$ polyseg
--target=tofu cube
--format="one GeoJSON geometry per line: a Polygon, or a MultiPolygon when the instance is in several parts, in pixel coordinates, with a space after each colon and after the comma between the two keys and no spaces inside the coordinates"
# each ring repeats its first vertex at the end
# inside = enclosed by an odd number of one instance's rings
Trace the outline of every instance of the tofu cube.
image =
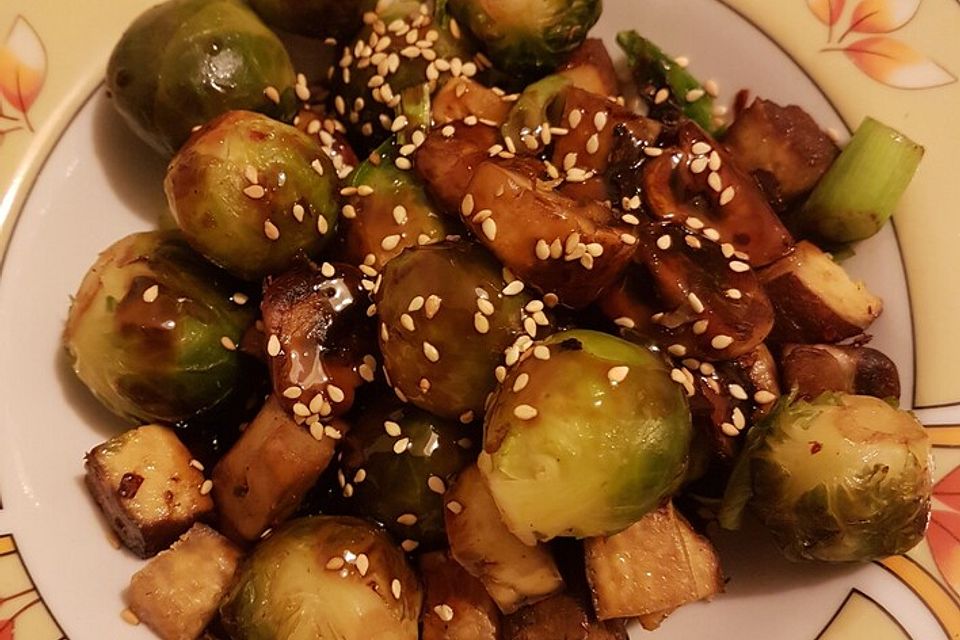
{"type": "Polygon", "coordinates": [[[192,455],[169,428],[157,425],[146,425],[126,432],[96,447],[87,454],[85,462],[87,486],[121,541],[137,555],[147,558],[166,548],[197,521],[209,515],[214,507],[212,499],[201,490],[205,480],[201,471],[191,465],[192,455]]]}

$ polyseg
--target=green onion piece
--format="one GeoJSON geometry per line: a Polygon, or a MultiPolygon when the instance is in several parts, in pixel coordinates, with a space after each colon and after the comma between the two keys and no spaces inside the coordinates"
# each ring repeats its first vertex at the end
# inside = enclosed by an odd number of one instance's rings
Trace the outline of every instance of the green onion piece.
{"type": "Polygon", "coordinates": [[[696,78],[667,55],[653,43],[631,30],[618,33],[617,42],[626,55],[630,66],[637,81],[642,84],[652,84],[657,87],[669,89],[672,103],[680,108],[684,115],[694,121],[709,133],[716,134],[720,128],[714,123],[713,108],[713,99],[696,78]],[[689,100],[694,96],[700,96],[695,99],[689,100]]]}
{"type": "Polygon", "coordinates": [[[409,142],[414,131],[418,129],[428,131],[432,125],[430,85],[425,83],[412,86],[402,90],[400,94],[401,99],[395,110],[397,117],[406,117],[406,125],[397,131],[398,141],[402,144],[409,142]]]}
{"type": "Polygon", "coordinates": [[[524,136],[532,135],[537,138],[544,123],[558,124],[563,114],[565,92],[573,84],[569,78],[560,74],[554,74],[546,77],[528,86],[513,106],[501,129],[504,137],[512,139],[521,153],[527,152],[527,148],[522,143],[524,136]]]}
{"type": "Polygon", "coordinates": [[[924,148],[889,126],[867,117],[858,128],[849,143],[818,184],[802,208],[798,221],[802,230],[828,242],[846,243],[865,239],[877,233],[889,218],[915,173],[924,153],[924,148]]]}

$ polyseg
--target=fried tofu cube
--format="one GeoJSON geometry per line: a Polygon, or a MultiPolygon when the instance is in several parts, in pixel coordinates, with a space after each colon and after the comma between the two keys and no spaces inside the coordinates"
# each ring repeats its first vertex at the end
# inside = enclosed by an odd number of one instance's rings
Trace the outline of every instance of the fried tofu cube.
{"type": "Polygon", "coordinates": [[[639,616],[646,627],[658,625],[670,612],[687,603],[709,598],[723,590],[723,581],[717,554],[708,540],[697,534],[686,520],[669,504],[648,514],[625,530],[612,536],[592,538],[585,542],[586,569],[597,616],[601,620],[639,616]]]}
{"type": "Polygon", "coordinates": [[[127,596],[131,611],[164,640],[196,640],[214,617],[222,599],[230,586],[241,557],[241,552],[234,544],[211,528],[198,522],[168,550],[162,552],[132,577],[127,596]]]}
{"type": "MultiPolygon", "coordinates": [[[[306,426],[298,425],[275,397],[271,396],[237,442],[218,463],[213,472],[213,493],[220,515],[221,530],[235,540],[249,542],[255,541],[267,529],[284,521],[298,508],[309,489],[315,484],[331,460],[337,439],[328,435],[317,441],[306,426]]],[[[341,436],[345,427],[340,424],[341,436]]]]}
{"type": "Polygon", "coordinates": [[[96,447],[87,454],[85,462],[87,486],[121,541],[137,555],[147,558],[166,548],[197,521],[206,517],[213,511],[214,503],[203,489],[205,480],[201,471],[191,465],[192,455],[170,428],[157,425],[146,425],[126,432],[96,447]]]}

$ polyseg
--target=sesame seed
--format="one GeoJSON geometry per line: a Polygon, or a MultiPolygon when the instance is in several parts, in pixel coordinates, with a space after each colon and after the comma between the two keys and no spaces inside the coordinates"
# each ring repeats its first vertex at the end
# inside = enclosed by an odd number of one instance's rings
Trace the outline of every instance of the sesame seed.
{"type": "Polygon", "coordinates": [[[395,599],[399,600],[401,596],[402,590],[402,586],[400,580],[396,578],[392,580],[391,586],[391,590],[393,595],[395,599]]]}
{"type": "Polygon", "coordinates": [[[327,394],[331,400],[335,403],[339,403],[344,401],[345,397],[344,391],[340,388],[331,384],[326,387],[327,394]]]}
{"type": "Polygon", "coordinates": [[[633,319],[624,316],[614,319],[614,324],[620,327],[631,329],[637,325],[633,319]]]}
{"type": "Polygon", "coordinates": [[[474,207],[474,199],[472,195],[468,193],[464,197],[461,203],[460,211],[463,216],[468,217],[473,213],[474,207]]]}
{"type": "Polygon", "coordinates": [[[654,97],[654,104],[658,105],[663,103],[667,101],[670,96],[670,91],[666,88],[660,88],[656,93],[654,97]]]}
{"type": "Polygon", "coordinates": [[[691,307],[695,313],[703,313],[705,308],[698,296],[694,292],[690,292],[687,296],[688,301],[691,307]]]}
{"type": "Polygon", "coordinates": [[[361,196],[368,196],[374,193],[373,188],[368,185],[359,185],[356,189],[356,193],[361,196]]]}
{"type": "Polygon", "coordinates": [[[710,187],[716,192],[720,193],[723,189],[722,179],[719,174],[715,171],[711,171],[708,176],[707,182],[710,187]]]}
{"type": "Polygon", "coordinates": [[[732,185],[726,187],[720,194],[719,203],[722,207],[728,204],[734,199],[736,193],[735,189],[732,185]]]}
{"type": "Polygon", "coordinates": [[[697,321],[693,323],[692,330],[695,335],[701,335],[705,333],[709,325],[709,320],[705,319],[697,321]]]}
{"type": "Polygon", "coordinates": [[[438,362],[440,358],[440,354],[436,347],[430,343],[425,340],[422,345],[422,349],[425,356],[429,361],[434,363],[438,362]]]}
{"type": "Polygon", "coordinates": [[[197,470],[202,472],[205,470],[205,466],[199,461],[195,459],[192,459],[189,464],[190,467],[197,469],[197,470]]]}
{"type": "Polygon", "coordinates": [[[342,568],[346,564],[343,558],[339,556],[336,556],[329,559],[325,565],[326,570],[338,570],[342,568]]]}
{"type": "Polygon", "coordinates": [[[386,251],[391,251],[395,249],[398,245],[402,237],[398,234],[393,234],[383,238],[380,244],[381,248],[386,251]]]}
{"type": "Polygon", "coordinates": [[[401,547],[405,552],[411,552],[418,548],[420,543],[414,540],[408,539],[402,540],[401,547]]]}
{"type": "Polygon", "coordinates": [[[312,169],[320,176],[324,176],[324,169],[322,164],[319,158],[312,160],[311,165],[312,169]]]}
{"type": "Polygon", "coordinates": [[[609,381],[614,384],[622,382],[625,379],[629,372],[629,367],[625,366],[614,366],[608,370],[607,375],[609,381]]]}
{"type": "Polygon", "coordinates": [[[323,426],[318,420],[309,425],[309,430],[310,434],[315,440],[319,441],[323,439],[324,435],[323,426]]]}
{"type": "Polygon", "coordinates": [[[698,238],[694,236],[690,235],[684,237],[685,244],[692,248],[696,249],[700,249],[702,246],[702,244],[698,238]]]}
{"type": "Polygon", "coordinates": [[[749,265],[741,261],[737,260],[732,260],[734,261],[729,262],[729,268],[733,271],[738,273],[742,273],[747,271],[750,269],[749,265]]]}
{"type": "Polygon", "coordinates": [[[489,332],[490,327],[488,319],[480,312],[474,313],[474,327],[477,332],[481,334],[485,334],[489,332]]]}
{"type": "Polygon", "coordinates": [[[686,383],[686,378],[681,370],[675,368],[671,370],[670,376],[672,381],[682,384],[686,383]]]}
{"type": "Polygon", "coordinates": [[[720,240],[720,233],[716,229],[710,228],[705,228],[702,233],[706,237],[710,240],[716,242],[720,240]]]}
{"type": "Polygon", "coordinates": [[[644,148],[644,152],[646,156],[653,157],[657,157],[663,155],[663,149],[656,147],[651,147],[649,146],[644,148]]]}
{"type": "Polygon", "coordinates": [[[734,300],[738,300],[742,298],[742,292],[738,289],[732,288],[725,291],[725,295],[729,298],[734,300]]]}
{"type": "Polygon", "coordinates": [[[141,621],[139,617],[132,611],[128,607],[121,612],[121,617],[123,621],[130,625],[135,626],[139,625],[141,621]]]}
{"type": "Polygon", "coordinates": [[[427,481],[427,485],[430,490],[435,493],[441,495],[446,492],[446,487],[445,483],[441,477],[434,475],[430,475],[427,481]]]}
{"type": "Polygon", "coordinates": [[[709,167],[711,171],[717,171],[721,168],[722,164],[722,160],[719,154],[716,150],[710,151],[709,160],[709,167]]]}
{"type": "Polygon", "coordinates": [[[544,239],[539,239],[535,246],[535,253],[538,259],[543,260],[547,260],[550,256],[550,249],[548,245],[544,239]]]}
{"type": "Polygon", "coordinates": [[[342,213],[346,219],[352,219],[356,218],[357,214],[355,207],[352,205],[348,204],[343,206],[342,213]]]}
{"type": "Polygon", "coordinates": [[[637,239],[634,235],[627,233],[622,233],[620,237],[621,242],[629,246],[635,245],[637,243],[637,239]]]}
{"type": "Polygon", "coordinates": [[[721,425],[721,429],[724,434],[730,437],[735,437],[739,434],[739,430],[732,424],[728,422],[723,422],[721,425]]]}
{"type": "Polygon", "coordinates": [[[754,401],[760,404],[768,404],[773,402],[776,400],[777,396],[773,393],[767,390],[759,390],[754,395],[754,401]]]}
{"type": "Polygon", "coordinates": [[[201,484],[199,491],[201,495],[208,495],[212,491],[213,487],[213,480],[207,479],[201,484]]]}
{"type": "Polygon", "coordinates": [[[370,565],[368,555],[361,553],[357,555],[355,562],[357,569],[361,576],[365,576],[367,574],[370,565]]]}
{"type": "Polygon", "coordinates": [[[733,338],[727,335],[721,334],[717,334],[711,341],[711,345],[714,349],[721,350],[725,349],[730,346],[734,342],[733,338]]]}
{"type": "Polygon", "coordinates": [[[329,224],[327,220],[323,215],[319,215],[317,221],[317,230],[320,235],[325,235],[329,230],[329,224]]]}
{"type": "Polygon", "coordinates": [[[746,422],[745,417],[743,413],[739,407],[735,407],[732,412],[732,417],[734,426],[739,430],[741,430],[746,426],[746,422]]]}
{"type": "Polygon", "coordinates": [[[481,229],[485,237],[491,242],[495,240],[497,232],[497,226],[495,221],[491,218],[486,218],[481,225],[481,229]]]}
{"type": "Polygon", "coordinates": [[[598,111],[594,116],[593,123],[598,132],[604,129],[608,121],[608,113],[604,111],[598,111]]]}
{"type": "Polygon", "coordinates": [[[543,360],[545,361],[550,359],[551,354],[549,348],[543,345],[539,345],[533,349],[533,354],[536,359],[543,360]]]}
{"type": "Polygon", "coordinates": [[[662,250],[666,250],[670,248],[672,244],[672,238],[668,235],[664,234],[657,239],[656,243],[658,248],[662,250]]]}
{"type": "Polygon", "coordinates": [[[713,79],[708,79],[704,84],[704,88],[709,95],[715,97],[719,96],[720,90],[717,82],[713,79]]]}
{"type": "Polygon", "coordinates": [[[445,622],[449,622],[453,619],[454,615],[454,611],[449,605],[445,604],[441,604],[436,606],[435,606],[433,610],[440,619],[445,622]]]}
{"type": "Polygon", "coordinates": [[[384,428],[387,434],[392,437],[399,437],[401,434],[401,427],[397,422],[388,420],[384,422],[384,428]]]}
{"type": "Polygon", "coordinates": [[[686,347],[680,344],[672,344],[667,349],[670,354],[679,357],[683,357],[687,353],[686,347]]]}
{"type": "Polygon", "coordinates": [[[728,390],[731,396],[739,400],[748,400],[748,395],[742,386],[734,383],[728,385],[728,390]]]}
{"type": "Polygon", "coordinates": [[[263,93],[270,101],[276,104],[280,104],[280,95],[278,91],[274,86],[268,86],[264,89],[263,93]]]}
{"type": "Polygon", "coordinates": [[[229,336],[223,336],[220,341],[223,347],[229,351],[234,351],[238,348],[236,344],[229,336]]]}
{"type": "Polygon", "coordinates": [[[534,418],[538,415],[538,411],[532,406],[526,404],[522,404],[515,407],[513,412],[514,416],[521,420],[530,420],[534,418]]]}
{"type": "Polygon", "coordinates": [[[573,109],[568,115],[568,122],[571,129],[576,129],[582,121],[583,112],[578,109],[573,109]]]}
{"type": "Polygon", "coordinates": [[[259,185],[256,184],[247,186],[243,189],[243,193],[248,197],[252,199],[259,199],[263,198],[266,192],[264,188],[259,185]]]}
{"type": "Polygon", "coordinates": [[[516,295],[523,291],[524,287],[524,283],[519,280],[514,280],[505,286],[502,291],[503,295],[510,296],[516,295]]]}
{"type": "Polygon", "coordinates": [[[703,172],[708,168],[709,162],[707,158],[700,157],[695,159],[690,162],[690,168],[691,172],[695,174],[699,174],[703,172]]]}
{"type": "Polygon", "coordinates": [[[691,150],[693,154],[700,155],[704,155],[709,154],[712,150],[711,145],[705,142],[699,141],[692,145],[691,150]]]}
{"type": "Polygon", "coordinates": [[[405,452],[410,443],[410,438],[404,437],[397,440],[394,445],[393,448],[394,453],[399,455],[405,452]]]}
{"type": "Polygon", "coordinates": [[[428,319],[432,319],[439,311],[442,301],[440,297],[432,293],[425,301],[425,315],[428,319]]]}
{"type": "Polygon", "coordinates": [[[688,102],[694,102],[700,99],[705,95],[705,91],[702,89],[692,89],[685,94],[685,100],[688,102]]]}
{"type": "Polygon", "coordinates": [[[597,153],[600,145],[599,138],[598,134],[594,133],[587,141],[585,147],[587,152],[592,155],[597,153]]]}
{"type": "Polygon", "coordinates": [[[267,352],[271,357],[275,357],[279,355],[281,351],[281,346],[279,338],[275,335],[271,335],[268,340],[267,345],[267,352]]]}
{"type": "Polygon", "coordinates": [[[244,170],[244,177],[252,184],[258,184],[258,173],[256,168],[248,164],[244,170]]]}
{"type": "Polygon", "coordinates": [[[454,500],[446,503],[446,507],[452,514],[459,515],[463,510],[463,505],[459,502],[454,500]]]}
{"type": "Polygon", "coordinates": [[[402,514],[396,518],[396,523],[406,526],[411,526],[415,525],[418,519],[416,515],[411,513],[402,514]]]}
{"type": "Polygon", "coordinates": [[[158,298],[159,294],[159,287],[156,283],[145,290],[142,295],[142,300],[147,303],[152,303],[158,298]]]}
{"type": "Polygon", "coordinates": [[[476,303],[478,308],[483,314],[488,315],[492,315],[495,311],[493,304],[488,300],[484,298],[478,298],[476,303]]]}
{"type": "Polygon", "coordinates": [[[268,219],[264,221],[263,229],[265,237],[272,241],[279,239],[280,233],[278,227],[270,220],[268,219]]]}

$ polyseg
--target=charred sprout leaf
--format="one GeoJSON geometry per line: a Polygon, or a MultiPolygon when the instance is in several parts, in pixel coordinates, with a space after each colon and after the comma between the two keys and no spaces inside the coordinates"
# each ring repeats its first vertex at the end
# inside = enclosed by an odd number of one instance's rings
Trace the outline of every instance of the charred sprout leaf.
{"type": "Polygon", "coordinates": [[[819,238],[830,242],[845,243],[863,240],[877,233],[891,215],[911,181],[924,154],[924,148],[890,127],[868,117],[863,121],[846,147],[824,176],[802,209],[799,222],[804,229],[819,238]]]}
{"type": "Polygon", "coordinates": [[[476,244],[446,242],[407,250],[386,265],[377,297],[377,308],[381,324],[380,345],[389,381],[402,398],[436,415],[470,422],[482,415],[487,395],[497,383],[494,371],[508,348],[514,348],[529,326],[535,332],[549,330],[549,319],[518,282],[509,288],[495,259],[476,244]]]}
{"type": "Polygon", "coordinates": [[[383,530],[363,520],[345,517],[318,516],[293,521],[260,543],[240,569],[237,580],[220,609],[223,625],[233,640],[417,640],[422,596],[417,578],[401,551],[383,530]]]}
{"type": "MultiPolygon", "coordinates": [[[[634,76],[651,105],[653,117],[658,117],[658,113],[667,108],[681,112],[711,134],[717,133],[718,128],[714,121],[713,110],[713,99],[694,76],[650,41],[644,38],[634,31],[624,31],[617,34],[617,42],[626,55],[634,76]],[[657,99],[657,93],[662,89],[668,91],[667,101],[657,99]]],[[[676,117],[669,118],[675,121],[676,117]]]]}
{"type": "Polygon", "coordinates": [[[932,481],[931,452],[928,437],[913,415],[876,398],[829,392],[812,401],[784,401],[759,430],[739,465],[735,484],[733,478],[723,505],[727,517],[720,520],[724,526],[736,526],[738,507],[746,501],[771,532],[788,559],[836,562],[867,561],[908,551],[921,540],[929,517],[932,481]]]}
{"type": "Polygon", "coordinates": [[[266,280],[262,309],[267,341],[266,347],[275,393],[299,423],[313,423],[346,413],[353,404],[356,388],[374,377],[376,346],[374,322],[366,315],[370,300],[361,283],[363,276],[355,267],[339,263],[324,263],[318,267],[312,264],[303,264],[277,277],[266,280]]]}
{"type": "Polygon", "coordinates": [[[350,511],[379,521],[411,550],[436,548],[446,542],[443,518],[443,493],[459,471],[475,459],[479,443],[474,444],[468,436],[472,431],[455,420],[439,418],[411,405],[403,404],[394,399],[386,398],[360,409],[354,418],[355,426],[344,440],[340,465],[343,481],[343,493],[350,511]]]}
{"type": "Polygon", "coordinates": [[[364,3],[359,0],[250,0],[250,5],[268,24],[290,32],[319,39],[332,38],[342,42],[354,35],[361,26],[361,14],[364,3]]]}
{"type": "Polygon", "coordinates": [[[450,12],[475,35],[490,58],[499,68],[507,72],[532,77],[540,76],[558,66],[565,55],[577,48],[585,39],[588,32],[599,18],[602,7],[601,0],[448,0],[450,12]]]}
{"type": "Polygon", "coordinates": [[[337,172],[317,141],[293,127],[252,112],[234,111],[223,115],[197,131],[171,161],[164,184],[168,202],[179,226],[191,244],[213,262],[242,278],[253,280],[284,271],[301,255],[315,256],[334,234],[339,210],[339,188],[337,172]]]}
{"type": "Polygon", "coordinates": [[[528,544],[558,536],[584,537],[610,534],[620,531],[657,506],[678,487],[684,473],[691,436],[690,412],[682,389],[672,381],[665,363],[651,351],[607,334],[582,330],[557,333],[535,347],[508,375],[491,404],[485,423],[484,448],[478,464],[509,529],[528,544]]]}
{"type": "Polygon", "coordinates": [[[205,261],[190,248],[178,232],[149,232],[130,235],[105,250],[84,278],[71,307],[63,339],[77,375],[107,408],[130,421],[173,423],[246,401],[238,394],[249,357],[236,349],[247,327],[253,323],[256,307],[244,285],[205,261]]]}
{"type": "Polygon", "coordinates": [[[428,197],[416,173],[398,168],[395,161],[410,154],[409,147],[391,138],[375,152],[376,161],[369,159],[360,165],[350,178],[353,188],[364,188],[365,195],[351,195],[344,214],[343,235],[345,258],[352,263],[378,271],[390,260],[400,254],[404,249],[439,242],[460,230],[453,220],[439,214],[428,197]]]}
{"type": "Polygon", "coordinates": [[[191,129],[231,110],[244,109],[262,112],[272,117],[289,121],[296,112],[295,73],[287,53],[280,41],[241,0],[169,0],[146,11],[133,22],[113,50],[107,69],[107,86],[117,109],[139,136],[162,153],[171,155],[190,137],[191,129]]]}

